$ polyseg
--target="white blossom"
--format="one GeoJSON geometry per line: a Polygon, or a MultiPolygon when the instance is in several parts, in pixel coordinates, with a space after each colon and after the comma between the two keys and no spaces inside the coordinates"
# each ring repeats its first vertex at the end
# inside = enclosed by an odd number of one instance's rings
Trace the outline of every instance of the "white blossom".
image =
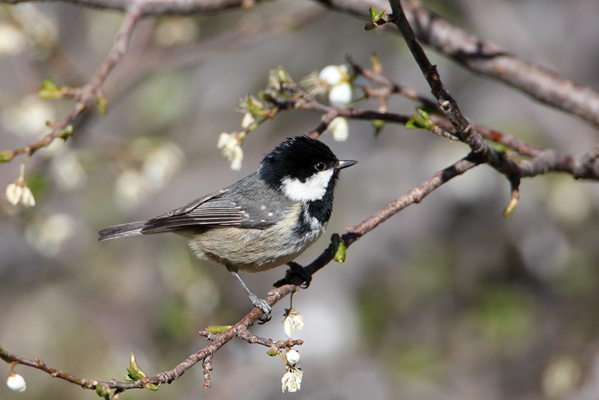
{"type": "Polygon", "coordinates": [[[333,106],[340,107],[345,107],[351,102],[352,98],[352,86],[349,82],[345,82],[334,86],[330,89],[329,94],[329,101],[333,106]]]}
{"type": "Polygon", "coordinates": [[[331,86],[337,85],[343,82],[347,82],[349,79],[349,70],[347,65],[329,65],[322,70],[319,74],[319,79],[331,86]]]}
{"type": "Polygon", "coordinates": [[[9,388],[14,391],[19,392],[24,392],[26,389],[26,382],[23,377],[22,375],[12,372],[9,375],[6,383],[9,388]]]}
{"type": "Polygon", "coordinates": [[[236,170],[240,170],[243,158],[243,151],[241,147],[241,143],[236,132],[228,133],[224,132],[220,134],[217,146],[217,148],[221,150],[223,156],[227,157],[231,164],[231,169],[236,170]]]}
{"type": "Polygon", "coordinates": [[[10,24],[6,23],[0,23],[0,56],[5,55],[12,55],[20,53],[24,50],[26,45],[26,41],[24,36],[17,28],[10,24]]]}
{"type": "Polygon", "coordinates": [[[7,200],[14,206],[18,205],[21,199],[23,193],[23,189],[22,185],[17,185],[16,183],[12,183],[7,186],[5,193],[7,200]]]}
{"type": "Polygon", "coordinates": [[[18,179],[17,181],[8,185],[5,192],[5,196],[10,203],[15,206],[20,204],[26,207],[31,207],[35,206],[35,199],[31,191],[22,179],[18,179]]]}
{"type": "Polygon", "coordinates": [[[14,106],[6,108],[0,115],[0,121],[11,133],[28,138],[36,138],[46,133],[49,129],[46,125],[46,121],[51,121],[55,119],[55,112],[53,107],[46,101],[40,98],[36,95],[31,95],[26,97],[18,104],[14,106]]]}
{"type": "Polygon", "coordinates": [[[331,132],[335,141],[346,141],[348,137],[349,132],[349,128],[348,123],[346,119],[342,117],[337,117],[332,120],[327,129],[327,131],[331,132]]]}
{"type": "Polygon", "coordinates": [[[57,256],[63,243],[74,235],[76,222],[69,214],[57,213],[48,216],[40,218],[28,226],[26,232],[26,238],[29,245],[42,255],[46,257],[53,257],[57,256]]]}
{"type": "Polygon", "coordinates": [[[290,309],[287,314],[284,321],[283,326],[285,334],[289,337],[292,335],[295,330],[302,330],[304,326],[304,321],[302,316],[298,314],[295,309],[290,309]]]}
{"type": "Polygon", "coordinates": [[[248,113],[245,113],[242,121],[241,126],[243,129],[248,129],[255,121],[255,119],[251,113],[247,112],[248,113]]]}
{"type": "Polygon", "coordinates": [[[297,364],[299,362],[300,358],[300,354],[297,350],[291,349],[286,352],[286,358],[288,365],[293,366],[297,364]]]}
{"type": "Polygon", "coordinates": [[[29,187],[25,186],[23,188],[23,192],[21,196],[21,204],[27,207],[34,207],[36,203],[33,195],[29,187]]]}
{"type": "MultiPolygon", "coordinates": [[[[69,151],[61,155],[54,157],[50,165],[50,170],[54,179],[62,190],[70,190],[80,188],[84,185],[86,178],[86,174],[75,152],[69,151]]],[[[54,141],[58,143],[59,141],[54,141]]]]}
{"type": "Polygon", "coordinates": [[[143,176],[139,171],[132,169],[126,169],[116,178],[114,197],[115,203],[123,210],[129,210],[135,207],[140,203],[147,192],[147,188],[144,182],[143,176]]]}
{"type": "Polygon", "coordinates": [[[161,190],[177,171],[180,168],[182,160],[184,157],[182,150],[175,144],[171,142],[165,142],[148,152],[143,163],[142,172],[145,186],[152,191],[156,191],[161,190]]]}
{"type": "Polygon", "coordinates": [[[294,392],[299,391],[301,387],[301,383],[303,375],[303,371],[301,369],[294,367],[288,367],[287,371],[284,375],[282,379],[282,390],[283,394],[286,390],[289,392],[294,392]]]}

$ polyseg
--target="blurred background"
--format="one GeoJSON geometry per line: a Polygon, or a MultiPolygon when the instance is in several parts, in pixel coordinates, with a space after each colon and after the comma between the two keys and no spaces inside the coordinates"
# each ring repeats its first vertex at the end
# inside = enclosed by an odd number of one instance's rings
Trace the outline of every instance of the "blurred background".
{"type": "MultiPolygon", "coordinates": [[[[0,201],[0,344],[7,350],[89,379],[123,379],[131,351],[150,375],[169,369],[206,344],[196,333],[209,325],[234,324],[251,309],[248,299],[224,268],[194,259],[184,240],[176,235],[160,235],[97,243],[97,231],[110,225],[154,217],[253,172],[264,155],[286,137],[307,133],[317,125],[321,116],[306,112],[283,113],[246,137],[242,171],[232,171],[216,146],[219,133],[240,130],[239,99],[265,86],[269,70],[283,65],[297,82],[311,72],[343,61],[349,53],[357,64],[368,66],[370,55],[378,52],[386,77],[428,94],[426,84],[399,34],[380,31],[364,32],[364,21],[326,9],[311,1],[285,1],[261,3],[249,12],[233,11],[207,17],[172,17],[145,20],[136,30],[129,53],[106,80],[107,116],[87,111],[75,126],[76,135],[66,144],[57,143],[37,153],[26,166],[26,178],[38,204],[29,210],[0,201]]],[[[156,392],[130,391],[120,397],[128,399],[268,399],[289,396],[305,399],[595,399],[599,397],[599,186],[558,173],[522,181],[520,206],[508,220],[501,217],[509,198],[509,183],[489,167],[480,166],[440,188],[418,205],[408,208],[351,246],[345,264],[332,263],[316,275],[309,289],[294,296],[293,305],[304,318],[306,327],[293,336],[306,341],[300,348],[304,377],[300,393],[281,395],[281,378],[286,370],[280,359],[267,357],[265,348],[234,340],[213,357],[212,390],[203,389],[202,367],[196,366],[175,383],[156,392]]],[[[107,55],[124,15],[61,3],[0,6],[0,150],[28,145],[49,130],[44,123],[63,117],[73,104],[68,100],[42,100],[36,94],[42,80],[48,76],[63,85],[84,85],[107,55]]],[[[452,2],[424,1],[424,5],[465,29],[589,87],[599,89],[598,1],[512,0],[493,1],[461,0],[452,2]]],[[[376,140],[369,122],[351,121],[348,141],[336,143],[328,134],[321,137],[340,158],[360,160],[357,166],[343,172],[336,194],[335,211],[325,236],[296,261],[306,265],[327,246],[329,235],[360,221],[469,152],[465,145],[389,124],[376,140]]],[[[469,72],[430,50],[426,51],[467,117],[539,145],[579,155],[597,144],[598,131],[575,117],[542,106],[516,91],[469,72]]],[[[29,386],[21,395],[0,386],[1,399],[93,399],[96,395],[32,369],[17,367],[29,386]]],[[[251,328],[256,335],[284,340],[282,322],[288,299],[275,306],[271,323],[251,328]]],[[[262,297],[285,272],[283,268],[245,278],[249,286],[262,297]]],[[[0,166],[1,190],[18,177],[21,158],[0,166]]],[[[389,111],[411,114],[416,106],[405,99],[392,99],[389,111]]],[[[0,374],[8,374],[9,364],[0,364],[0,374]]]]}

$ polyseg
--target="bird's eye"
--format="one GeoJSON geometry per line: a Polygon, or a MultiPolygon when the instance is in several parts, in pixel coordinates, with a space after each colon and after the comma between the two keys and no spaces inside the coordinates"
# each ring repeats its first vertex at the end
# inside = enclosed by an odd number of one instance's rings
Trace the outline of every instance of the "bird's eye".
{"type": "Polygon", "coordinates": [[[326,169],[326,165],[322,162],[320,162],[315,165],[315,169],[318,171],[324,171],[326,169]]]}

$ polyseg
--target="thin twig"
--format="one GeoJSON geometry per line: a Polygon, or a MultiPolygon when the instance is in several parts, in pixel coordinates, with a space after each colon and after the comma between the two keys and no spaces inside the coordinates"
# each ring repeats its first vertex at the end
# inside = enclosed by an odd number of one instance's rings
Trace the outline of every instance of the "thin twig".
{"type": "Polygon", "coordinates": [[[130,40],[133,34],[136,25],[142,16],[141,11],[141,4],[144,2],[139,0],[131,3],[120,29],[116,36],[114,45],[107,57],[100,65],[97,71],[87,84],[80,88],[69,89],[69,94],[76,97],[76,101],[74,105],[67,115],[52,124],[52,131],[33,144],[12,150],[3,151],[5,159],[10,160],[19,155],[27,153],[31,155],[40,149],[49,145],[56,139],[60,137],[67,138],[63,133],[68,126],[74,123],[79,116],[98,99],[99,96],[103,96],[102,89],[102,85],[111,71],[127,52],[130,40]]]}

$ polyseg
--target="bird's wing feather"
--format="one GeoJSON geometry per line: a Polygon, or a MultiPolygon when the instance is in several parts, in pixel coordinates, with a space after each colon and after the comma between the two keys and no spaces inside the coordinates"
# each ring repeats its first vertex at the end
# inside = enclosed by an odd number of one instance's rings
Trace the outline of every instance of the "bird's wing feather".
{"type": "Polygon", "coordinates": [[[262,210],[248,209],[226,194],[231,190],[227,188],[211,193],[184,206],[147,221],[141,230],[141,234],[149,234],[165,232],[197,227],[240,226],[238,227],[263,229],[276,224],[280,219],[269,216],[262,210]]]}

